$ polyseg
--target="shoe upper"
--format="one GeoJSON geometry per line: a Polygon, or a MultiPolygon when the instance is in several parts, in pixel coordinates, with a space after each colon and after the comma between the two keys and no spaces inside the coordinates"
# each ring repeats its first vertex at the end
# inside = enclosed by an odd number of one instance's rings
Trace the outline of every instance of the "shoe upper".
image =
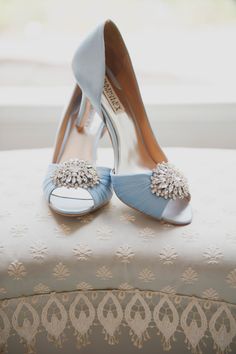
{"type": "MultiPolygon", "coordinates": [[[[73,171],[71,175],[65,168],[65,163],[61,164],[49,164],[48,170],[43,183],[43,188],[44,194],[50,206],[56,211],[69,215],[86,213],[98,208],[101,206],[106,204],[111,198],[113,193],[110,175],[110,168],[104,167],[100,167],[93,168],[93,172],[96,176],[95,183],[89,182],[92,173],[85,169],[85,173],[82,172],[85,183],[81,183],[81,174],[76,176],[73,171]],[[67,195],[63,197],[63,192],[58,195],[53,193],[59,188],[64,190],[64,195],[66,190],[70,188],[72,193],[67,193],[67,195]],[[85,193],[75,194],[79,189],[81,193],[81,187],[87,192],[87,196],[85,193]],[[57,183],[59,174],[62,184],[57,183]],[[87,202],[86,207],[85,206],[85,200],[89,201],[91,199],[92,203],[87,202]],[[57,198],[54,197],[54,201],[52,204],[52,196],[57,196],[57,198]],[[74,187],[71,182],[73,179],[74,187]],[[64,177],[62,172],[64,168],[64,177]]],[[[73,160],[65,162],[67,165],[71,164],[74,172],[74,167],[73,160]]],[[[82,161],[83,165],[86,161],[82,161]]]]}
{"type": "MultiPolygon", "coordinates": [[[[88,98],[96,110],[105,121],[112,138],[113,147],[119,150],[119,141],[115,127],[109,123],[110,118],[102,104],[102,100],[106,75],[109,74],[111,79],[113,75],[113,84],[118,87],[119,85],[117,78],[121,73],[124,70],[122,83],[127,91],[133,93],[127,98],[132,101],[128,111],[134,111],[138,116],[136,122],[142,132],[143,136],[148,142],[148,152],[153,162],[157,164],[157,167],[163,164],[168,164],[168,160],[158,144],[149,124],[139,90],[135,75],[127,49],[117,27],[112,21],[108,20],[99,25],[82,43],[75,53],[72,63],[74,75],[83,92],[88,98]],[[139,105],[139,113],[136,106],[139,105]],[[128,84],[124,83],[126,78],[128,84]]],[[[111,173],[111,178],[114,190],[119,198],[128,205],[159,220],[163,220],[177,224],[187,224],[191,222],[192,218],[191,206],[189,205],[190,195],[186,190],[187,182],[182,178],[183,185],[178,185],[180,177],[176,175],[175,185],[173,181],[168,185],[167,180],[161,183],[155,184],[154,172],[150,169],[146,173],[128,174],[116,173],[116,171],[111,173]]]]}
{"type": "Polygon", "coordinates": [[[118,197],[126,204],[154,218],[178,225],[182,225],[190,223],[192,219],[192,213],[189,201],[190,195],[186,193],[187,196],[181,195],[181,197],[177,196],[179,187],[175,187],[174,182],[171,182],[167,187],[167,181],[163,179],[162,181],[161,191],[167,195],[165,196],[158,196],[156,192],[154,192],[153,185],[153,174],[156,172],[148,171],[147,172],[127,175],[117,175],[111,172],[111,178],[114,190],[118,197]],[[174,193],[172,197],[165,192],[171,189],[176,190],[176,197],[174,193]]]}
{"type": "Polygon", "coordinates": [[[70,216],[74,216],[83,215],[97,209],[105,204],[111,199],[113,192],[110,175],[110,168],[98,166],[96,166],[96,153],[99,141],[104,132],[104,122],[97,116],[93,107],[80,87],[77,84],[64,113],[58,130],[52,162],[49,166],[43,184],[43,188],[44,194],[51,208],[58,213],[70,216]]]}

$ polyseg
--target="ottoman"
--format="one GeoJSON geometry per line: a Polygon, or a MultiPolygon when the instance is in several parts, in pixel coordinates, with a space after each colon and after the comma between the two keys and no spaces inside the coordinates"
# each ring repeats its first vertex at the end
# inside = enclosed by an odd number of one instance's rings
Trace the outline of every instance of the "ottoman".
{"type": "MultiPolygon", "coordinates": [[[[191,225],[177,227],[156,221],[124,205],[114,196],[108,205],[94,213],[73,219],[53,214],[42,196],[41,184],[52,153],[49,149],[6,151],[0,152],[0,347],[0,353],[69,353],[120,353],[122,349],[130,353],[161,353],[167,351],[171,353],[221,353],[236,352],[236,155],[234,150],[171,148],[165,150],[170,160],[181,168],[190,181],[194,218],[191,225]]],[[[99,164],[112,166],[112,151],[108,149],[99,149],[99,164]]]]}

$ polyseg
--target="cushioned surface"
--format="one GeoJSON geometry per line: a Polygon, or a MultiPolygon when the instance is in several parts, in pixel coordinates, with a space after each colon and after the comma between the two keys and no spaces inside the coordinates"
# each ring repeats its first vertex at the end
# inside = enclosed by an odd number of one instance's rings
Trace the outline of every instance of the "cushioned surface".
{"type": "MultiPolygon", "coordinates": [[[[194,217],[192,225],[178,227],[162,224],[124,205],[115,196],[107,207],[80,219],[70,219],[52,214],[43,197],[41,186],[51,154],[51,150],[8,151],[0,153],[1,172],[0,177],[0,288],[1,298],[9,298],[38,293],[54,291],[67,291],[77,289],[100,289],[115,288],[126,289],[135,288],[168,292],[225,300],[232,303],[236,303],[236,190],[235,186],[236,174],[236,152],[231,150],[183,149],[166,149],[169,159],[183,171],[190,180],[194,217]]],[[[106,165],[106,161],[111,161],[112,153],[109,149],[100,152],[99,164],[106,165]]]]}

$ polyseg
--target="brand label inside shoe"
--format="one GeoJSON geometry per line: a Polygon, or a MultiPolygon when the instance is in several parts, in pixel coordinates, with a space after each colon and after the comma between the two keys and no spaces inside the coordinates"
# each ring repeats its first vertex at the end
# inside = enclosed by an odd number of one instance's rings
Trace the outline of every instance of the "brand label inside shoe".
{"type": "Polygon", "coordinates": [[[115,113],[117,113],[124,112],[124,108],[117,95],[116,94],[109,81],[107,78],[108,77],[105,77],[104,86],[104,93],[114,112],[115,113]]]}

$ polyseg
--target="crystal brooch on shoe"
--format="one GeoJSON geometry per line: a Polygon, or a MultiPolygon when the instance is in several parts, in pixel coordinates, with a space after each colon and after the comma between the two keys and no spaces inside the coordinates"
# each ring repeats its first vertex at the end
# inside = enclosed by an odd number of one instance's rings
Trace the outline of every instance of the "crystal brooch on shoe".
{"type": "Polygon", "coordinates": [[[99,177],[96,170],[93,165],[88,162],[84,160],[74,159],[70,159],[70,160],[60,163],[56,169],[52,177],[54,183],[57,187],[78,188],[83,188],[85,189],[93,187],[99,184],[99,177]]]}
{"type": "Polygon", "coordinates": [[[174,199],[172,200],[179,199],[190,198],[189,188],[187,180],[181,172],[171,164],[167,162],[161,162],[163,163],[158,163],[155,169],[153,169],[151,177],[151,189],[152,193],[159,197],[162,197],[166,199],[174,199]]]}

